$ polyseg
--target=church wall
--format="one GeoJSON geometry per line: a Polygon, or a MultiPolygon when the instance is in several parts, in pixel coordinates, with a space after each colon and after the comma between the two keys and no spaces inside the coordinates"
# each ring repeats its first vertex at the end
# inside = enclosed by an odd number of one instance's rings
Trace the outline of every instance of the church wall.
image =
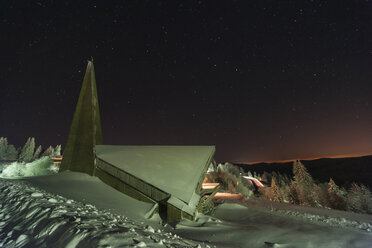
{"type": "Polygon", "coordinates": [[[121,170],[116,167],[111,165],[108,163],[97,158],[96,163],[97,170],[99,169],[107,174],[111,175],[113,177],[129,186],[149,198],[157,202],[159,202],[169,197],[169,194],[166,193],[147,183],[142,180],[137,178],[132,175],[121,170]]]}
{"type": "Polygon", "coordinates": [[[98,168],[96,170],[96,176],[102,180],[103,182],[121,192],[131,197],[140,201],[152,203],[156,203],[155,201],[148,197],[129,185],[115,177],[98,168]]]}

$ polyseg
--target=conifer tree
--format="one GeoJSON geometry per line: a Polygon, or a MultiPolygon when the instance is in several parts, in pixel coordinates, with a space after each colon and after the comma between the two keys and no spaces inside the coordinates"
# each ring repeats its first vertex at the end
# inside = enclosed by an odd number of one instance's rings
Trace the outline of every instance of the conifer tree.
{"type": "Polygon", "coordinates": [[[53,155],[56,156],[60,156],[61,154],[61,145],[57,145],[54,149],[54,151],[53,155]]]}
{"type": "Polygon", "coordinates": [[[340,189],[333,180],[331,177],[330,180],[328,184],[328,188],[327,190],[328,196],[329,206],[334,209],[345,209],[345,200],[343,196],[342,197],[342,192],[340,189]]]}
{"type": "Polygon", "coordinates": [[[299,202],[296,186],[295,182],[291,180],[290,184],[291,185],[287,187],[287,196],[289,203],[294,204],[299,204],[299,202]]]}
{"type": "Polygon", "coordinates": [[[347,198],[347,208],[352,211],[362,213],[372,214],[372,195],[370,191],[366,186],[353,183],[348,193],[347,198]]]}
{"type": "Polygon", "coordinates": [[[265,170],[262,176],[262,181],[267,182],[265,183],[269,183],[269,176],[267,172],[265,170]]]}
{"type": "Polygon", "coordinates": [[[294,179],[295,183],[304,186],[312,186],[313,182],[313,180],[311,176],[308,172],[304,165],[298,160],[296,160],[295,162],[294,160],[293,169],[294,179]]]}
{"type": "Polygon", "coordinates": [[[21,151],[19,157],[19,161],[23,162],[27,162],[26,163],[31,161],[33,157],[35,148],[35,139],[30,137],[26,142],[21,151]]]}
{"type": "Polygon", "coordinates": [[[0,160],[7,160],[7,153],[8,143],[7,139],[8,138],[0,137],[0,160]]]}
{"type": "Polygon", "coordinates": [[[274,170],[271,174],[271,179],[274,178],[278,184],[278,181],[279,183],[278,178],[279,178],[278,173],[277,174],[274,170]]]}
{"type": "Polygon", "coordinates": [[[13,161],[17,160],[18,156],[18,152],[16,148],[12,145],[8,145],[7,150],[7,160],[13,161]]]}
{"type": "Polygon", "coordinates": [[[275,202],[282,202],[283,199],[281,195],[280,189],[277,185],[274,179],[274,176],[271,181],[271,194],[272,198],[271,200],[275,202]]]}
{"type": "Polygon", "coordinates": [[[317,190],[315,186],[312,178],[303,164],[298,160],[295,160],[293,166],[294,182],[295,184],[297,195],[299,202],[299,204],[304,205],[315,206],[319,205],[319,203],[317,197],[316,190],[317,190]]]}
{"type": "Polygon", "coordinates": [[[51,146],[50,146],[43,152],[42,156],[50,156],[54,155],[54,148],[51,146]]]}
{"type": "Polygon", "coordinates": [[[40,144],[37,149],[36,148],[35,152],[33,156],[33,159],[31,160],[35,160],[39,158],[42,151],[42,147],[40,144]]]}

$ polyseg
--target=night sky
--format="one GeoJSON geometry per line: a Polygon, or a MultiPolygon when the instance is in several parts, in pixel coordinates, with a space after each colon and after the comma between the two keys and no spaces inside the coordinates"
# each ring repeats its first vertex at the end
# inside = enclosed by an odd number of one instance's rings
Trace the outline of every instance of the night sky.
{"type": "Polygon", "coordinates": [[[104,144],[139,145],[216,145],[216,161],[246,162],[347,155],[372,154],[372,2],[366,0],[308,1],[301,0],[285,1],[107,1],[15,1],[3,0],[0,5],[0,136],[8,137],[9,142],[21,147],[29,136],[35,137],[37,143],[43,146],[65,144],[88,59],[92,56],[94,60],[104,139],[104,144]]]}

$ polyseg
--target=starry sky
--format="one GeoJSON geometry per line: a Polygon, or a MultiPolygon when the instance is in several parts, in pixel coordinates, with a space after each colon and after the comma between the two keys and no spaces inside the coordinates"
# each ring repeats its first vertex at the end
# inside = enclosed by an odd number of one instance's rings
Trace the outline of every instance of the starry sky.
{"type": "Polygon", "coordinates": [[[301,158],[372,154],[372,3],[368,1],[346,0],[330,1],[304,0],[282,1],[255,0],[251,1],[66,1],[17,1],[3,0],[0,5],[0,136],[8,137],[9,143],[21,146],[29,136],[35,137],[37,143],[43,146],[65,144],[88,59],[92,56],[94,60],[104,140],[104,144],[141,145],[216,145],[216,160],[236,162],[271,161],[301,158]]]}

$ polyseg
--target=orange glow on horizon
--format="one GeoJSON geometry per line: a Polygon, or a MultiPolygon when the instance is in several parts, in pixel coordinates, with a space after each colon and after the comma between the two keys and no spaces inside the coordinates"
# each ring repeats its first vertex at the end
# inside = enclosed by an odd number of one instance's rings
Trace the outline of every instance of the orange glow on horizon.
{"type": "Polygon", "coordinates": [[[271,160],[263,161],[245,162],[234,162],[232,163],[241,164],[249,164],[268,163],[283,163],[292,162],[296,160],[313,160],[327,158],[351,158],[367,156],[371,156],[372,154],[345,154],[343,155],[332,155],[315,157],[305,158],[297,158],[282,160],[271,160]]]}

